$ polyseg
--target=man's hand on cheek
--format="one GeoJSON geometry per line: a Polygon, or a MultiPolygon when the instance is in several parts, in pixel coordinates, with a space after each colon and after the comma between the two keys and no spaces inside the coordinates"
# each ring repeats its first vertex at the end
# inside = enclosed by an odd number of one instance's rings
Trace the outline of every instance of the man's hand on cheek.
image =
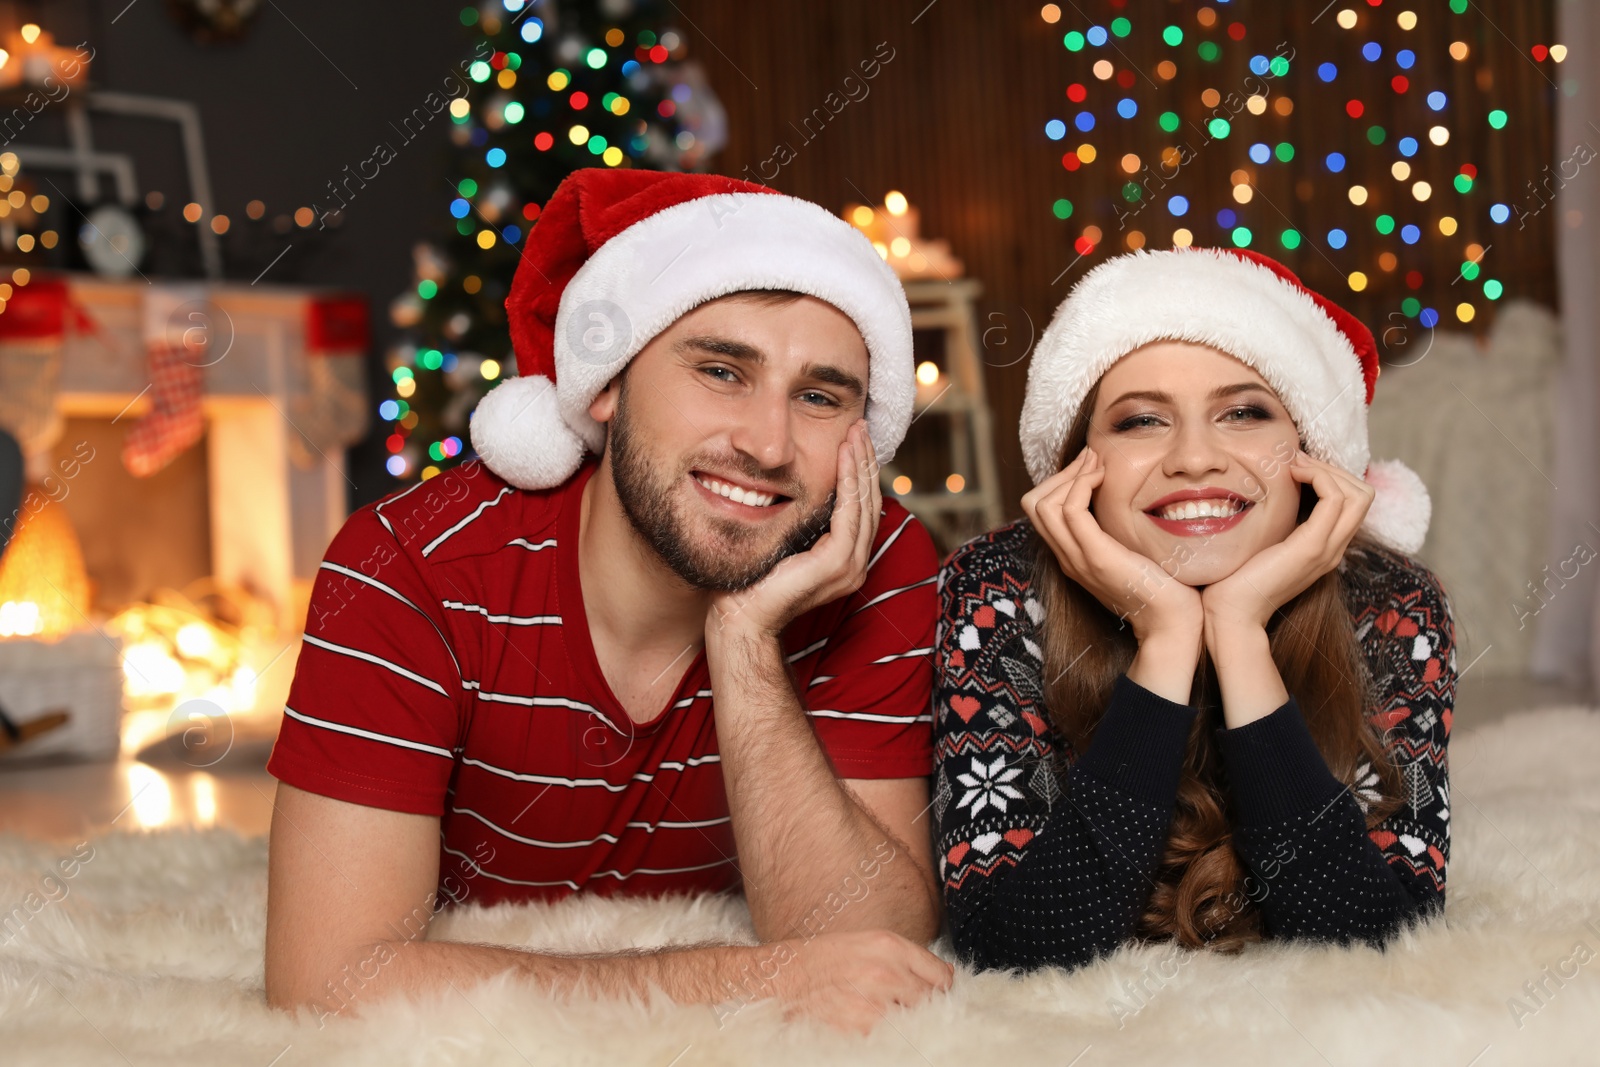
{"type": "Polygon", "coordinates": [[[715,596],[708,612],[705,631],[708,646],[731,637],[777,637],[796,616],[856,591],[863,584],[881,510],[880,467],[864,420],[855,422],[839,447],[835,503],[829,527],[809,550],[782,559],[762,580],[745,589],[715,596]]]}

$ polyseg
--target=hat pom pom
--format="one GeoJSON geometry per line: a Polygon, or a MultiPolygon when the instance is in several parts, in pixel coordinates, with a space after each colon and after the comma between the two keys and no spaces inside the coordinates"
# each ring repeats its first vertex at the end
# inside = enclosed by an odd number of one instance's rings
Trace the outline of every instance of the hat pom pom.
{"type": "Polygon", "coordinates": [[[509,483],[521,489],[544,489],[561,485],[578,470],[585,452],[585,444],[560,416],[555,383],[541,375],[511,377],[489,391],[479,402],[471,417],[469,431],[474,449],[489,469],[509,483]]]}
{"type": "Polygon", "coordinates": [[[1382,460],[1370,462],[1364,480],[1377,491],[1362,526],[1369,533],[1392,548],[1408,555],[1414,555],[1423,545],[1431,518],[1431,500],[1424,484],[1418,475],[1400,460],[1382,460]]]}

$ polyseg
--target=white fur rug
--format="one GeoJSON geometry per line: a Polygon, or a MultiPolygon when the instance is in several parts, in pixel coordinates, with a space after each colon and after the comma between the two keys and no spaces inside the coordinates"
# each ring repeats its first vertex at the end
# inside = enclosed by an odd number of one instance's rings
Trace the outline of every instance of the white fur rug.
{"type": "MultiPolygon", "coordinates": [[[[13,1065],[239,1064],[260,1067],[333,1063],[366,1065],[693,1064],[859,1062],[906,1064],[1310,1064],[1422,1063],[1461,1067],[1496,1064],[1600,1062],[1600,715],[1587,708],[1555,708],[1524,713],[1457,738],[1452,746],[1454,831],[1447,917],[1383,951],[1263,944],[1234,959],[1156,947],[1126,950],[1076,973],[1042,972],[1025,978],[959,973],[952,993],[890,1017],[865,1039],[805,1023],[784,1023],[773,1004],[752,1004],[720,1026],[712,1008],[666,1003],[589,1002],[563,1006],[501,978],[414,1004],[392,1001],[317,1023],[270,1011],[262,993],[266,843],[223,832],[119,833],[92,841],[94,852],[41,908],[46,880],[71,849],[0,836],[0,904],[11,925],[0,933],[0,1062],[13,1065]]],[[[749,940],[748,917],[736,902],[715,899],[648,903],[591,900],[470,910],[440,919],[439,937],[571,950],[718,938],[749,940]]]]}

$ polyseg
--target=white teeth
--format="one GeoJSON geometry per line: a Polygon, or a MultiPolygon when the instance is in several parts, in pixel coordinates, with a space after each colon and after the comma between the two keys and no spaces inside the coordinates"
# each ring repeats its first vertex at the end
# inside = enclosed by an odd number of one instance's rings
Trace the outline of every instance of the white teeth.
{"type": "Polygon", "coordinates": [[[696,477],[696,481],[712,492],[748,506],[761,507],[769,506],[777,499],[774,494],[765,494],[720,482],[714,479],[696,477]]]}
{"type": "Polygon", "coordinates": [[[1173,505],[1160,511],[1161,517],[1169,520],[1180,521],[1211,517],[1224,518],[1234,515],[1244,507],[1244,503],[1231,499],[1208,499],[1206,500],[1193,500],[1173,505]]]}

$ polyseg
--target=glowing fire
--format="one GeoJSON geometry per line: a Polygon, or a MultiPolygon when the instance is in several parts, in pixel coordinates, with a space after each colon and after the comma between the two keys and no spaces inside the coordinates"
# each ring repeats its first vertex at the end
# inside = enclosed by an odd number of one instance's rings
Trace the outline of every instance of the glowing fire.
{"type": "Polygon", "coordinates": [[[199,608],[173,593],[163,593],[162,602],[132,605],[112,619],[107,628],[124,639],[122,659],[126,712],[123,727],[123,751],[131,753],[171,732],[173,711],[191,700],[207,701],[222,715],[248,714],[257,708],[258,672],[245,662],[251,634],[223,625],[205,616],[199,608]]]}
{"type": "MultiPolygon", "coordinates": [[[[0,637],[58,637],[85,626],[89,604],[89,585],[79,541],[63,509],[48,503],[34,511],[22,509],[12,538],[0,562],[0,637]]],[[[41,487],[31,486],[24,499],[48,499],[41,487]]]]}
{"type": "MultiPolygon", "coordinates": [[[[294,638],[279,631],[270,604],[246,591],[203,579],[181,592],[163,589],[151,594],[151,602],[131,605],[100,626],[90,615],[90,589],[79,540],[59,503],[21,512],[12,539],[0,561],[0,638],[52,641],[73,632],[99,626],[108,638],[120,639],[123,681],[122,752],[130,756],[173,732],[175,713],[186,723],[198,718],[247,718],[283,695],[286,673],[264,684],[260,676],[294,647],[294,638]]],[[[40,490],[31,499],[46,499],[40,490]]]]}

